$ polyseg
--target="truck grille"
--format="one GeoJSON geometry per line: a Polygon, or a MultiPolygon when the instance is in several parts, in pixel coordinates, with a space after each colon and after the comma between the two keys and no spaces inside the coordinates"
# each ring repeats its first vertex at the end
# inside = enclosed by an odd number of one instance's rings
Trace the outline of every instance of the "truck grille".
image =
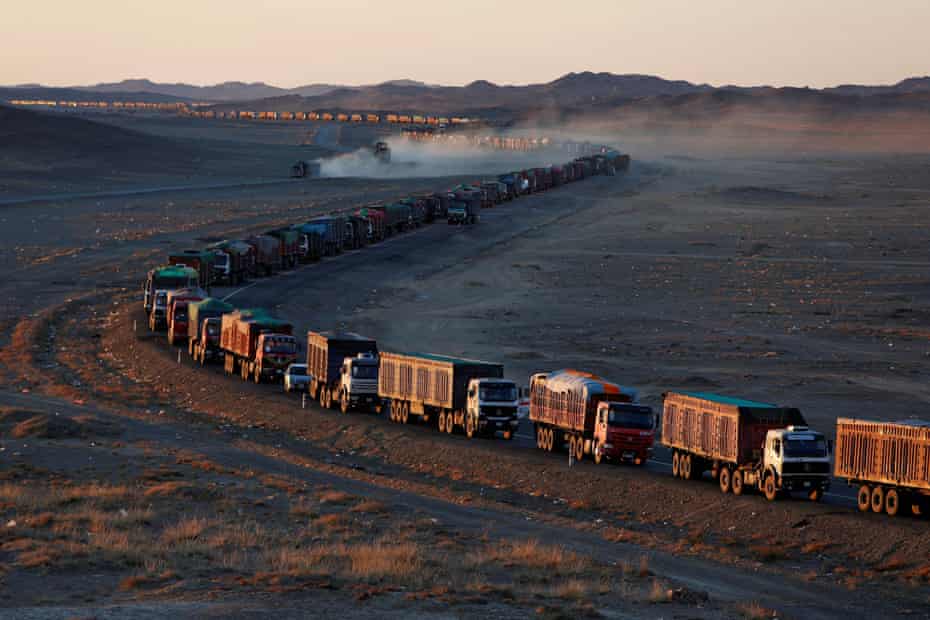
{"type": "Polygon", "coordinates": [[[498,417],[511,417],[516,416],[517,411],[517,407],[485,407],[487,406],[481,408],[481,413],[487,416],[498,417]]]}
{"type": "Polygon", "coordinates": [[[787,474],[830,474],[830,464],[827,462],[784,462],[782,465],[782,473],[787,474]]]}
{"type": "Polygon", "coordinates": [[[369,392],[373,393],[377,391],[377,380],[365,380],[353,379],[351,386],[353,392],[365,393],[369,392]]]}

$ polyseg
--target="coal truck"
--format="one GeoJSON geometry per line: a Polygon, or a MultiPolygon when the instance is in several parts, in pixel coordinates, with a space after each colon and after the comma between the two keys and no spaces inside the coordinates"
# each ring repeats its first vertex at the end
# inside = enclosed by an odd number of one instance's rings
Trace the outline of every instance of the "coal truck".
{"type": "Polygon", "coordinates": [[[380,411],[381,401],[378,395],[378,351],[376,341],[354,333],[333,331],[319,332],[310,331],[307,337],[307,371],[309,376],[308,391],[311,398],[318,399],[322,407],[329,409],[338,403],[342,412],[346,413],[351,409],[363,409],[369,411],[380,411]]]}
{"type": "Polygon", "coordinates": [[[144,310],[147,316],[152,313],[156,292],[161,291],[165,294],[171,290],[196,287],[199,281],[199,275],[196,269],[184,266],[172,266],[157,267],[148,272],[143,288],[144,293],[143,304],[144,310]]]}
{"type": "Polygon", "coordinates": [[[280,240],[275,237],[267,235],[256,235],[246,239],[245,242],[252,247],[254,256],[254,272],[249,275],[257,276],[262,275],[269,276],[281,269],[281,258],[282,254],[280,240]]]}
{"type": "Polygon", "coordinates": [[[507,439],[512,439],[518,426],[519,390],[514,382],[504,378],[502,364],[430,354],[382,352],[380,358],[378,394],[389,408],[391,421],[408,424],[411,415],[421,417],[424,422],[435,420],[440,432],[451,433],[461,429],[470,438],[480,435],[493,435],[499,432],[507,439]]]}
{"type": "Polygon", "coordinates": [[[286,227],[268,231],[264,234],[279,240],[280,264],[283,269],[288,269],[297,266],[300,258],[300,233],[295,229],[286,227]]]}
{"type": "Polygon", "coordinates": [[[188,335],[188,307],[191,302],[197,302],[207,297],[207,293],[200,288],[193,289],[182,289],[169,292],[167,296],[167,336],[169,345],[173,346],[178,340],[186,340],[188,335]]]}
{"type": "Polygon", "coordinates": [[[531,377],[529,419],[534,425],[537,447],[546,451],[557,451],[567,444],[571,456],[576,460],[582,460],[587,453],[599,464],[604,460],[627,461],[640,465],[644,464],[652,453],[655,430],[655,416],[651,408],[638,404],[638,390],[614,383],[591,373],[575,370],[565,369],[546,373],[537,373],[531,377]]]}
{"type": "Polygon", "coordinates": [[[246,280],[247,276],[254,271],[254,263],[255,256],[253,247],[244,241],[222,241],[211,245],[207,248],[213,251],[214,255],[213,267],[214,271],[214,282],[236,285],[246,280]]]}
{"type": "Polygon", "coordinates": [[[239,310],[222,315],[221,322],[220,347],[224,355],[224,370],[227,375],[239,374],[243,380],[252,379],[256,384],[266,380],[280,381],[288,365],[295,362],[297,357],[297,342],[293,335],[293,325],[287,322],[273,317],[262,310],[239,310]]]}
{"type": "Polygon", "coordinates": [[[858,485],[857,503],[860,511],[869,511],[895,516],[904,511],[919,515],[930,515],[930,422],[913,420],[892,423],[840,418],[837,422],[834,475],[839,479],[845,479],[849,485],[858,485]]]}
{"type": "Polygon", "coordinates": [[[193,302],[188,305],[188,354],[203,367],[208,359],[214,360],[221,356],[220,340],[221,326],[221,318],[224,314],[234,311],[233,306],[219,299],[209,297],[197,302],[193,302]]]}
{"type": "Polygon", "coordinates": [[[793,492],[805,493],[811,501],[818,501],[829,488],[831,479],[829,446],[823,434],[810,429],[798,409],[715,394],[694,392],[671,392],[665,395],[662,418],[662,444],[672,450],[672,474],[683,479],[699,479],[707,470],[716,479],[722,492],[740,495],[749,489],[758,489],[770,502],[793,492]]]}

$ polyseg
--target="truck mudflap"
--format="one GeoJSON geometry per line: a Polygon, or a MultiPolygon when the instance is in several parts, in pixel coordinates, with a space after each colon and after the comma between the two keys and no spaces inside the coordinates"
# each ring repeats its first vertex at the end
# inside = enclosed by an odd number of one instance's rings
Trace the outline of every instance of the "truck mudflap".
{"type": "Polygon", "coordinates": [[[818,489],[824,492],[829,490],[831,482],[829,476],[810,476],[788,475],[782,475],[779,479],[779,485],[781,489],[790,492],[807,492],[818,489]]]}

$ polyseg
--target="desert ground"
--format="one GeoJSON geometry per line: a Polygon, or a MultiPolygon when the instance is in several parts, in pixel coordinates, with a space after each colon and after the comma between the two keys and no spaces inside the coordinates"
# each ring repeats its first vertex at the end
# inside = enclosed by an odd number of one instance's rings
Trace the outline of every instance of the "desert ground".
{"type": "MultiPolygon", "coordinates": [[[[298,152],[335,155],[384,136],[380,132],[319,135],[305,147],[289,125],[252,127],[153,117],[134,128],[166,140],[197,137],[208,175],[144,171],[99,184],[83,181],[79,160],[64,179],[44,179],[33,167],[25,184],[8,183],[0,213],[0,522],[0,616],[27,618],[209,616],[321,616],[835,618],[930,617],[930,532],[926,518],[858,514],[850,491],[840,479],[822,503],[722,495],[713,483],[674,480],[662,449],[645,468],[578,463],[536,450],[526,421],[512,442],[441,435],[422,425],[398,426],[379,416],[330,412],[270,385],[253,385],[198,366],[145,329],[141,308],[141,279],[170,252],[218,238],[237,237],[333,210],[445,187],[475,176],[450,175],[446,166],[383,178],[286,179],[285,167],[298,152]],[[251,184],[236,184],[246,166],[251,184]]],[[[635,163],[625,176],[597,177],[488,209],[471,229],[435,223],[368,248],[214,293],[244,307],[263,306],[307,329],[346,328],[376,337],[382,350],[425,350],[503,362],[507,376],[525,385],[531,373],[575,366],[639,388],[644,402],[657,408],[668,389],[705,389],[800,407],[811,424],[831,436],[836,417],[926,418],[930,353],[930,155],[773,152],[680,151],[674,144],[625,145],[621,134],[601,138],[630,152],[635,163]]]]}

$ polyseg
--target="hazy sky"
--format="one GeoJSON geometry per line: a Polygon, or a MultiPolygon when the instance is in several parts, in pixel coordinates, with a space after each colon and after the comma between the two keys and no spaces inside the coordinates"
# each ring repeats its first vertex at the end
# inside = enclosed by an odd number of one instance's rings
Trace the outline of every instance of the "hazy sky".
{"type": "Polygon", "coordinates": [[[501,83],[546,82],[566,72],[583,70],[654,74],[693,82],[823,86],[844,83],[893,83],[905,77],[930,74],[930,0],[556,0],[458,0],[387,0],[379,3],[363,0],[53,0],[44,2],[6,1],[0,21],[0,84],[35,82],[57,85],[75,85],[135,77],[206,84],[229,80],[260,81],[287,87],[319,82],[358,84],[408,77],[433,83],[462,84],[479,78],[501,83]]]}

